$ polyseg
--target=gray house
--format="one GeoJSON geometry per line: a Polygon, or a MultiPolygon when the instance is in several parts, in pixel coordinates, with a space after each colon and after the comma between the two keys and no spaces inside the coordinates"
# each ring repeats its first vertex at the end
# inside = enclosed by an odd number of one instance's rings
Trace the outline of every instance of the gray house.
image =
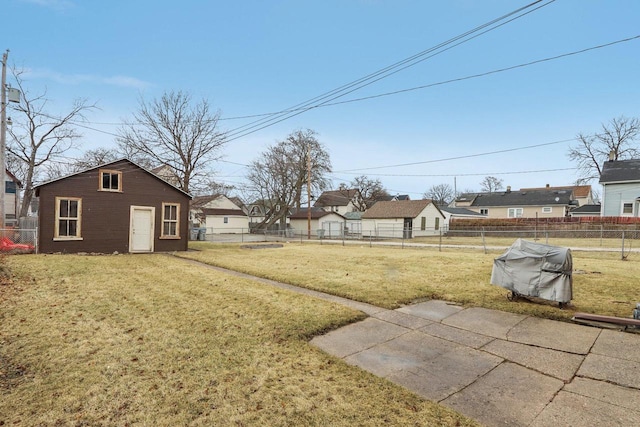
{"type": "Polygon", "coordinates": [[[601,201],[602,205],[601,216],[619,216],[638,217],[640,212],[640,159],[634,159],[630,160],[612,160],[604,162],[599,182],[603,188],[601,201]]]}

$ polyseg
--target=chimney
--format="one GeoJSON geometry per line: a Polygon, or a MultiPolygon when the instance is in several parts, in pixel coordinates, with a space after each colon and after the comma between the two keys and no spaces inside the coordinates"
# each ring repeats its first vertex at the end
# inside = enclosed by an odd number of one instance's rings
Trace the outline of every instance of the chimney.
{"type": "Polygon", "coordinates": [[[615,157],[615,153],[614,150],[611,150],[609,153],[608,160],[610,161],[614,161],[615,157]]]}
{"type": "Polygon", "coordinates": [[[511,191],[511,186],[507,186],[506,191],[506,193],[510,193],[511,191]]]}
{"type": "Polygon", "coordinates": [[[550,188],[550,184],[547,183],[546,186],[547,190],[548,189],[550,188]]]}

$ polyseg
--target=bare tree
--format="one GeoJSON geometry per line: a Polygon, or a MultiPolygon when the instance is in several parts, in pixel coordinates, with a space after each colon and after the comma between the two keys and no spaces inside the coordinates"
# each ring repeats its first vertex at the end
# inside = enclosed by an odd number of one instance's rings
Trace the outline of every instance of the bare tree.
{"type": "Polygon", "coordinates": [[[267,204],[268,214],[260,227],[268,227],[283,219],[290,208],[301,208],[303,196],[306,196],[306,186],[308,175],[308,161],[310,161],[310,180],[312,193],[321,191],[327,188],[329,183],[326,175],[331,172],[330,156],[322,144],[317,140],[315,131],[308,130],[292,132],[286,139],[271,146],[250,164],[247,178],[248,184],[247,189],[252,197],[262,201],[267,204]]]}
{"type": "Polygon", "coordinates": [[[23,182],[24,190],[19,216],[26,216],[33,196],[33,188],[38,176],[42,173],[42,169],[54,162],[62,160],[62,155],[77,146],[77,140],[82,136],[74,126],[74,122],[85,120],[84,113],[95,108],[95,104],[89,104],[86,99],[78,99],[74,101],[69,111],[60,116],[49,114],[46,110],[47,104],[46,91],[33,97],[25,86],[21,77],[22,71],[13,68],[12,73],[16,83],[22,95],[19,104],[12,105],[12,109],[17,113],[13,124],[8,130],[10,137],[6,147],[9,163],[16,165],[21,164],[17,171],[19,179],[23,182]]]}
{"type": "Polygon", "coordinates": [[[382,183],[379,179],[372,179],[364,175],[354,178],[350,183],[350,188],[359,190],[361,198],[356,199],[356,208],[360,211],[364,211],[373,205],[377,201],[389,196],[388,192],[384,187],[382,183]]]}
{"type": "Polygon", "coordinates": [[[454,191],[450,184],[443,183],[443,184],[434,185],[430,187],[428,191],[424,193],[423,198],[426,199],[431,199],[436,205],[441,206],[446,206],[453,200],[454,196],[454,191]]]}
{"type": "Polygon", "coordinates": [[[601,124],[602,128],[600,133],[589,135],[581,133],[576,136],[578,143],[569,149],[568,157],[578,165],[579,177],[576,184],[583,184],[600,177],[603,163],[608,159],[619,160],[637,158],[640,152],[638,145],[640,137],[640,120],[636,118],[627,118],[623,116],[613,119],[607,124],[601,124]]]}
{"type": "Polygon", "coordinates": [[[178,185],[184,192],[189,192],[192,186],[200,183],[212,173],[208,168],[211,162],[220,159],[220,150],[226,142],[225,135],[217,129],[220,112],[212,112],[206,99],[194,104],[190,94],[181,91],[175,92],[163,93],[162,98],[147,102],[140,97],[138,111],[133,114],[133,120],[126,123],[119,131],[117,140],[121,151],[129,153],[134,161],[139,162],[144,159],[155,165],[165,164],[172,168],[178,179],[178,185]]]}
{"type": "Polygon", "coordinates": [[[59,177],[68,175],[118,160],[121,157],[113,149],[99,148],[87,150],[80,158],[74,160],[62,162],[51,162],[47,165],[45,175],[47,180],[54,179],[59,177]]]}
{"type": "Polygon", "coordinates": [[[492,193],[501,190],[503,187],[503,180],[492,176],[486,176],[480,183],[480,187],[482,192],[492,193]]]}

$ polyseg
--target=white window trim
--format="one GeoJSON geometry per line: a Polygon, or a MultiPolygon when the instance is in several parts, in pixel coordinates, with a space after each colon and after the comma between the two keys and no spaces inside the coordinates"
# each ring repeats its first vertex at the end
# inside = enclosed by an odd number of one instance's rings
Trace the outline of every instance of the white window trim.
{"type": "Polygon", "coordinates": [[[508,208],[507,217],[510,218],[519,218],[523,216],[524,210],[523,208],[508,208]],[[511,212],[512,210],[514,214],[512,215],[511,216],[511,212]],[[520,215],[517,214],[519,213],[520,215]]]}
{"type": "Polygon", "coordinates": [[[552,213],[553,208],[551,207],[542,207],[542,213],[552,213]]]}
{"type": "Polygon", "coordinates": [[[98,175],[99,182],[98,185],[98,190],[105,192],[115,192],[119,193],[122,192],[123,183],[122,182],[122,171],[105,169],[100,169],[98,175]],[[118,176],[118,189],[103,188],[102,183],[103,185],[103,174],[107,173],[118,176]]]}
{"type": "Polygon", "coordinates": [[[620,210],[620,216],[631,217],[635,216],[635,205],[634,201],[621,201],[620,210]],[[630,213],[624,213],[624,205],[626,204],[630,204],[632,209],[632,212],[630,213]]]}
{"type": "Polygon", "coordinates": [[[163,202],[162,205],[162,215],[161,219],[162,223],[161,230],[160,239],[180,239],[180,217],[181,211],[180,213],[181,203],[163,202]],[[176,206],[176,220],[168,220],[164,217],[165,213],[165,206],[176,206]],[[176,222],[176,235],[168,235],[164,234],[164,226],[166,222],[176,222]]]}
{"type": "Polygon", "coordinates": [[[83,240],[82,235],[82,198],[76,197],[55,197],[55,208],[54,231],[54,241],[72,241],[83,240]],[[60,236],[59,233],[60,207],[60,200],[77,201],[78,203],[78,211],[76,232],[77,232],[76,236],[60,236]]]}

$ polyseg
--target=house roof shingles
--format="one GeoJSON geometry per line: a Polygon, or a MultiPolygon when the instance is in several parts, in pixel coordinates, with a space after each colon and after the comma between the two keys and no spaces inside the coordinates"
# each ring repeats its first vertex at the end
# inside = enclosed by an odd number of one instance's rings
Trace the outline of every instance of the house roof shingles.
{"type": "Polygon", "coordinates": [[[347,206],[349,203],[357,193],[359,191],[356,189],[350,189],[346,190],[339,190],[325,191],[322,193],[314,204],[315,207],[336,206],[347,206]]]}
{"type": "Polygon", "coordinates": [[[362,217],[364,219],[380,219],[403,218],[416,218],[432,201],[427,199],[425,200],[379,201],[364,213],[362,217]]]}
{"type": "Polygon", "coordinates": [[[581,198],[588,197],[591,191],[591,185],[577,185],[573,186],[563,186],[547,187],[525,188],[521,188],[520,191],[538,191],[549,190],[553,191],[566,190],[572,190],[575,198],[581,198]]]}
{"type": "MultiPolygon", "coordinates": [[[[311,208],[311,219],[319,219],[327,215],[333,214],[341,217],[343,216],[335,212],[326,211],[319,208],[311,208]]],[[[308,219],[308,208],[302,208],[291,214],[289,218],[293,220],[298,219],[308,219]]]]}
{"type": "Polygon", "coordinates": [[[601,205],[597,204],[593,204],[595,205],[584,205],[574,209],[570,212],[573,214],[575,213],[584,214],[592,214],[595,216],[599,216],[601,211],[601,205]]]}
{"type": "Polygon", "coordinates": [[[546,190],[512,191],[489,193],[465,194],[460,196],[457,201],[464,197],[473,200],[470,206],[475,207],[515,206],[538,206],[561,205],[570,205],[572,200],[572,190],[546,190]]]}
{"type": "Polygon", "coordinates": [[[603,167],[599,182],[604,184],[618,182],[640,181],[640,159],[632,159],[630,160],[606,161],[603,165],[603,167]]]}
{"type": "Polygon", "coordinates": [[[206,208],[201,211],[206,215],[217,215],[238,216],[247,216],[247,215],[243,210],[239,209],[226,209],[210,208],[206,208]]]}

